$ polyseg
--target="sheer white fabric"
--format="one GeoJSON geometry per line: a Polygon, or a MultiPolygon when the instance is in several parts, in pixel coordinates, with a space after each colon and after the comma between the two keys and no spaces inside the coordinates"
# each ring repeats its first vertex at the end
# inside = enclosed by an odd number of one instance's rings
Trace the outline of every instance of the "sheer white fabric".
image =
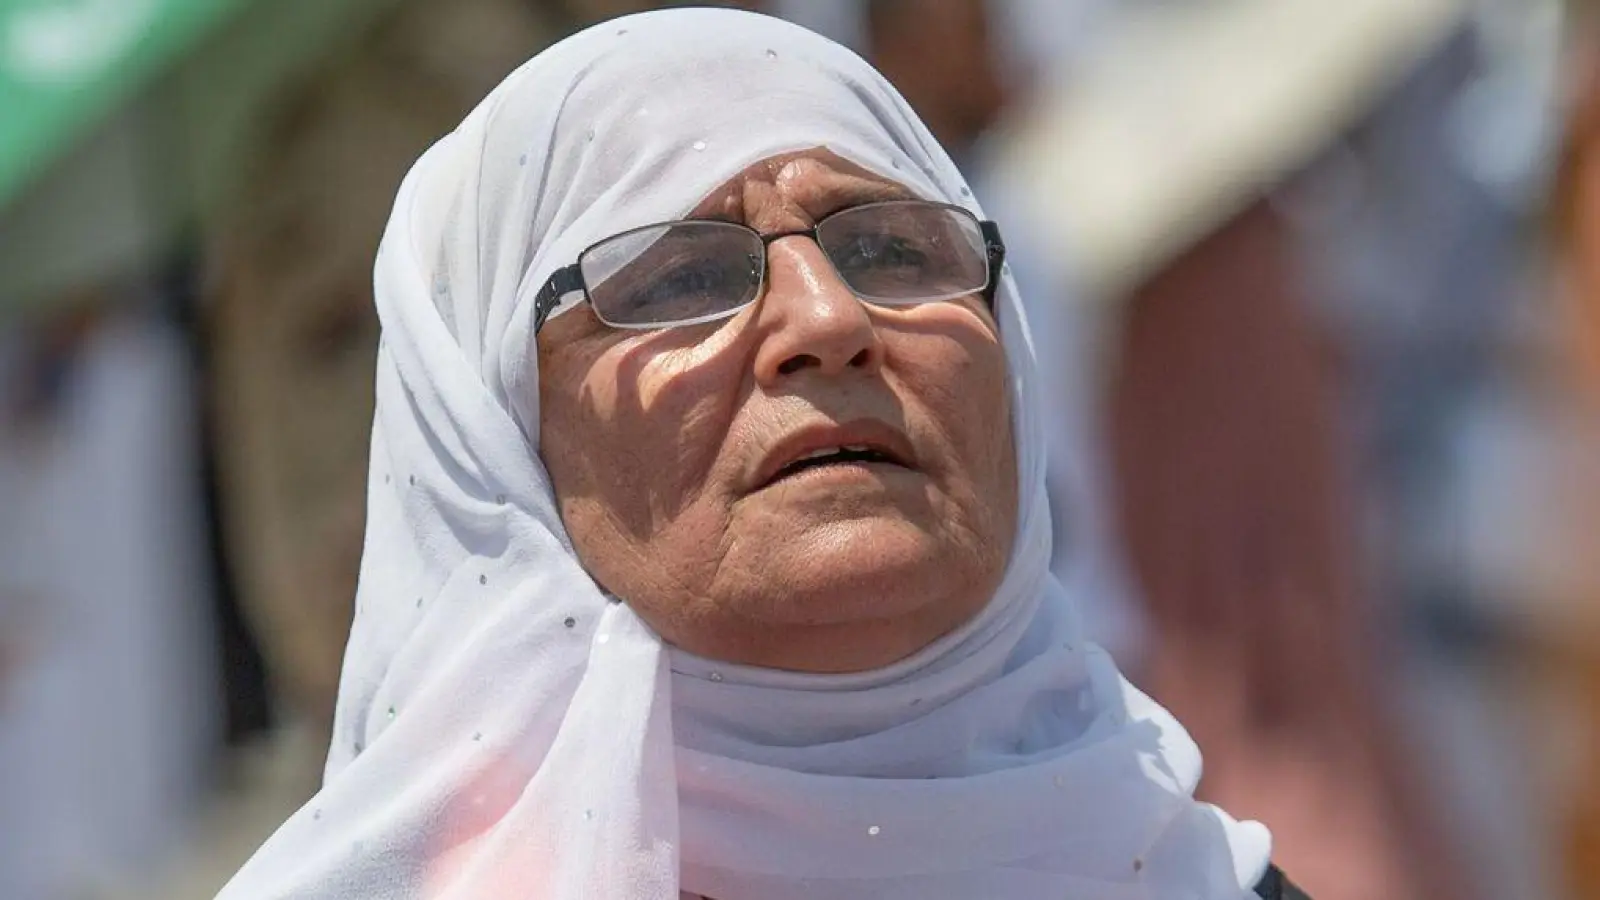
{"type": "Polygon", "coordinates": [[[680,216],[738,170],[773,154],[821,146],[919,192],[979,211],[949,160],[897,94],[858,56],[792,24],[743,12],[697,9],[642,14],[597,26],[555,45],[511,75],[453,132],[425,154],[402,185],[375,269],[384,340],[379,359],[366,546],[326,785],[223,891],[223,898],[677,898],[681,890],[725,900],[907,898],[1240,900],[1267,866],[1267,832],[1191,800],[1201,758],[1178,723],[1122,680],[1106,656],[1081,639],[1074,610],[1048,572],[1050,528],[1044,490],[1045,444],[1026,325],[1009,278],[999,291],[1000,325],[1009,356],[1022,497],[1017,544],[1001,589],[979,618],[915,656],[882,671],[822,677],[723,665],[669,648],[625,605],[606,598],[576,562],[537,453],[539,396],[530,300],[548,276],[594,241],[630,227],[680,216]]]}

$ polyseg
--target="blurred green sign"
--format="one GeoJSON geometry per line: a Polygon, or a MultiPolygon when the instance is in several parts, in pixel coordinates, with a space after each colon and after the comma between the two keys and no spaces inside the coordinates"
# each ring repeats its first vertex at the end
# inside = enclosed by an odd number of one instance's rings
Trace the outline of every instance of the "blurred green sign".
{"type": "Polygon", "coordinates": [[[0,207],[40,168],[68,145],[92,122],[138,90],[156,72],[188,49],[244,0],[0,0],[0,207]]]}

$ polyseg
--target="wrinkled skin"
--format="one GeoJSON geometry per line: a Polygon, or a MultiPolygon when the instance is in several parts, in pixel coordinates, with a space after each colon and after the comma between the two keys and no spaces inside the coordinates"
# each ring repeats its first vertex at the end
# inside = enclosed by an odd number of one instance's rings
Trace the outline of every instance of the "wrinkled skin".
{"type": "MultiPolygon", "coordinates": [[[[586,569],[673,644],[711,659],[803,671],[856,671],[882,666],[915,652],[974,616],[992,596],[1003,574],[1016,529],[1017,481],[1004,352],[993,320],[978,297],[889,309],[863,304],[847,289],[810,237],[781,238],[769,247],[767,287],[760,300],[731,319],[700,326],[646,332],[611,329],[584,304],[549,321],[539,335],[541,454],[549,470],[566,526],[586,569]],[[836,466],[758,488],[756,473],[782,440],[805,427],[862,422],[903,439],[914,465],[836,466]]],[[[907,192],[816,149],[757,162],[708,196],[694,214],[743,222],[764,233],[804,228],[839,208],[907,192]]]]}

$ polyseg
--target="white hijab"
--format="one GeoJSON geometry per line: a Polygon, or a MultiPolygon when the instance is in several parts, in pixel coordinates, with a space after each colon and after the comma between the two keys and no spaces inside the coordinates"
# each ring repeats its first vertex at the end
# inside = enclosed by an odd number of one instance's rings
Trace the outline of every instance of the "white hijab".
{"type": "Polygon", "coordinates": [[[1021,496],[1018,539],[1001,589],[979,618],[904,662],[860,675],[809,675],[724,665],[668,647],[628,607],[603,595],[575,558],[538,455],[539,393],[530,300],[547,277],[596,240],[634,226],[679,217],[738,170],[774,154],[821,146],[929,197],[980,210],[947,157],[897,93],[859,57],[819,36],[772,18],[718,9],[647,12],[591,28],[548,49],[508,77],[461,125],[422,156],[401,187],[376,263],[376,299],[382,323],[365,552],[325,785],[223,890],[222,898],[627,898],[673,900],[680,890],[724,899],[1242,900],[1268,864],[1267,831],[1192,800],[1200,753],[1176,721],[1121,679],[1105,655],[1081,639],[1072,603],[1048,573],[1050,527],[1044,489],[1044,438],[1027,329],[1009,277],[999,292],[999,322],[1010,362],[1021,496]]]}

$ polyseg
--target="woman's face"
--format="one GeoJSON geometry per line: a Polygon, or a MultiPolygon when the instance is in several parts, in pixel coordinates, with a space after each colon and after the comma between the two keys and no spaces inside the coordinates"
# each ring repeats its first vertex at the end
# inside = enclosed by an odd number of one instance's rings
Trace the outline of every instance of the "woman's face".
{"type": "MultiPolygon", "coordinates": [[[[879,667],[911,654],[974,616],[998,588],[1016,528],[1017,488],[1005,358],[994,321],[978,297],[889,309],[862,303],[841,283],[815,241],[800,235],[770,245],[767,288],[759,301],[725,322],[651,332],[610,329],[584,305],[548,321],[539,336],[541,448],[566,524],[585,569],[672,643],[698,655],[731,662],[805,671],[853,671],[879,667]],[[843,462],[786,469],[797,457],[842,446],[870,446],[898,462],[843,462]]],[[[806,228],[837,209],[909,193],[820,149],[763,160],[733,178],[703,202],[695,215],[740,221],[765,234],[806,228]]]]}

